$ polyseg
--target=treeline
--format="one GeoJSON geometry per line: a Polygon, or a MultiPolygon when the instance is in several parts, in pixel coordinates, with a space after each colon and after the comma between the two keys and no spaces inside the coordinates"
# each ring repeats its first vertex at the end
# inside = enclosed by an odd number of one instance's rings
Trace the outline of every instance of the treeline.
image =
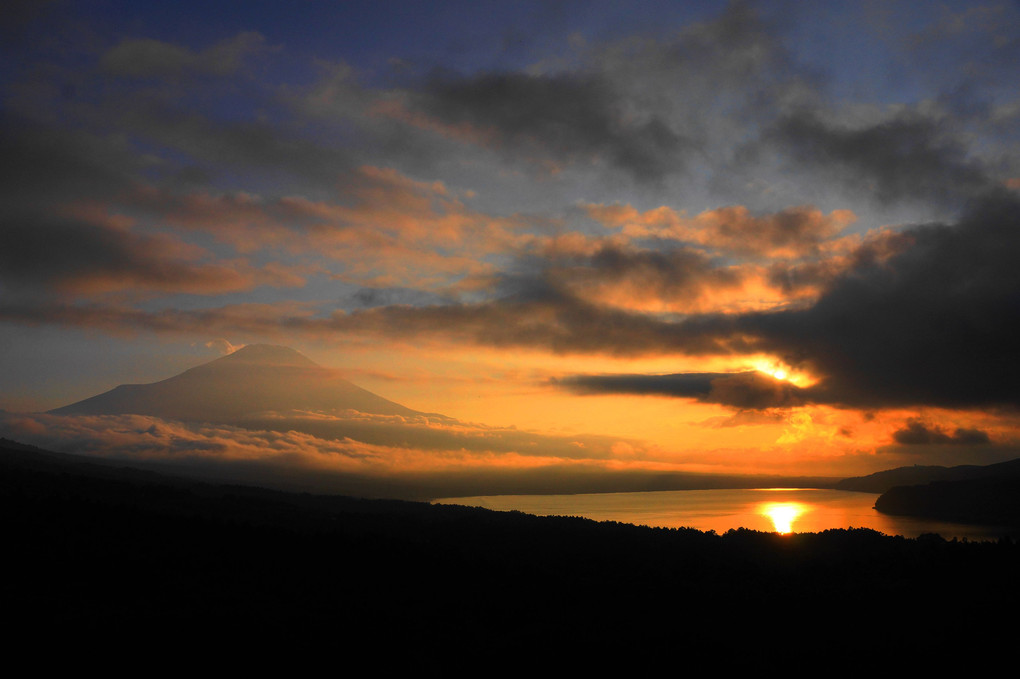
{"type": "Polygon", "coordinates": [[[890,514],[916,516],[947,521],[1016,527],[1020,527],[1020,479],[991,477],[956,481],[944,481],[912,486],[899,486],[889,489],[876,500],[875,508],[879,511],[890,514]]]}
{"type": "Polygon", "coordinates": [[[342,667],[368,652],[376,669],[396,663],[423,666],[521,662],[551,653],[578,663],[671,649],[679,653],[711,653],[728,664],[760,663],[762,655],[795,645],[802,657],[827,653],[864,637],[875,651],[892,653],[907,639],[937,644],[1012,643],[1011,630],[995,624],[991,610],[1014,610],[1020,599],[1020,546],[1006,539],[994,544],[946,541],[934,535],[911,541],[861,529],[786,536],[739,530],[720,535],[688,529],[661,529],[418,503],[306,495],[177,480],[8,447],[0,451],[0,523],[6,555],[2,591],[8,643],[47,639],[84,648],[154,649],[179,648],[252,653],[331,653],[342,667]]]}

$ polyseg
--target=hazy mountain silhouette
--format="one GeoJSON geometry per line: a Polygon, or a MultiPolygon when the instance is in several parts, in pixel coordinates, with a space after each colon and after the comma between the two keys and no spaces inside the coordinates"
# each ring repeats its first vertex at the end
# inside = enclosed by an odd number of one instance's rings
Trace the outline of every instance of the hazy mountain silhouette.
{"type": "Polygon", "coordinates": [[[880,493],[874,508],[885,514],[921,517],[929,519],[992,525],[1020,526],[1020,459],[988,465],[930,466],[917,465],[886,470],[866,476],[844,479],[835,485],[836,489],[880,493]]]}
{"type": "Polygon", "coordinates": [[[824,487],[833,484],[834,478],[718,475],[652,470],[608,470],[598,465],[578,465],[569,461],[580,456],[609,456],[617,437],[584,434],[556,435],[463,422],[444,415],[413,410],[357,386],[292,349],[280,346],[252,345],[157,383],[122,385],[104,393],[48,412],[58,416],[137,415],[192,424],[224,425],[258,433],[255,441],[265,441],[264,432],[308,434],[300,452],[315,455],[321,442],[342,441],[387,448],[377,452],[378,468],[361,466],[363,455],[356,445],[340,452],[330,449],[329,463],[355,461],[348,470],[307,464],[292,457],[281,457],[268,445],[263,458],[246,449],[237,456],[218,454],[231,443],[231,431],[221,431],[214,440],[196,434],[197,446],[186,440],[178,445],[164,437],[150,443],[147,430],[134,431],[137,448],[123,447],[120,439],[106,449],[105,423],[82,423],[58,448],[63,451],[94,450],[124,459],[135,457],[135,451],[152,444],[160,453],[131,463],[193,477],[318,492],[341,492],[358,496],[414,499],[505,493],[597,492],[788,486],[824,487]],[[407,471],[386,467],[386,456],[409,450],[429,454],[456,450],[458,455],[516,453],[563,458],[564,463],[516,469],[499,465],[430,470],[418,468],[407,471]],[[181,454],[164,454],[170,447],[181,454]]]}
{"type": "Polygon", "coordinates": [[[188,370],[178,375],[156,383],[122,385],[102,394],[50,411],[59,415],[104,415],[133,414],[188,421],[231,422],[260,413],[304,410],[329,412],[351,410],[373,414],[410,416],[423,414],[370,392],[340,377],[337,371],[322,367],[293,349],[271,345],[249,345],[231,354],[188,370]]]}
{"type": "Polygon", "coordinates": [[[897,486],[909,486],[940,481],[960,481],[987,477],[1014,478],[1020,477],[1020,459],[983,466],[979,465],[962,465],[950,467],[913,465],[877,472],[866,476],[846,478],[836,484],[835,489],[868,492],[883,493],[897,486]]]}

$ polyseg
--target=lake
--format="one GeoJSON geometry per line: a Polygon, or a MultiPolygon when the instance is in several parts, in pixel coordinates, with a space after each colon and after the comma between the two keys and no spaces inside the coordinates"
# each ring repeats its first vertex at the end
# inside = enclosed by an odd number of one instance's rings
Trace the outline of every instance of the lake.
{"type": "Polygon", "coordinates": [[[741,527],[765,532],[818,532],[833,528],[870,528],[889,535],[916,537],[924,533],[937,533],[947,539],[995,540],[1003,535],[1018,536],[1018,530],[991,526],[979,526],[884,515],[872,508],[879,494],[819,489],[770,488],[758,489],[696,490],[562,495],[514,495],[484,496],[438,499],[436,503],[465,505],[503,511],[514,510],[537,515],[577,516],[600,521],[612,521],[667,528],[689,527],[704,531],[714,530],[718,533],[741,527]]]}

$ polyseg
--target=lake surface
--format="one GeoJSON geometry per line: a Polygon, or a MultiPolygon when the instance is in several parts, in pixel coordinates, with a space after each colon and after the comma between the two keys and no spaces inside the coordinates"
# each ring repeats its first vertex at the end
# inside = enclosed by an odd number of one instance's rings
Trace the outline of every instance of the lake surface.
{"type": "Polygon", "coordinates": [[[715,530],[718,534],[740,527],[767,532],[818,532],[833,528],[870,528],[889,535],[916,537],[924,533],[937,533],[947,539],[995,540],[1003,535],[1018,536],[1018,530],[991,526],[976,526],[885,515],[872,508],[879,494],[817,489],[742,489],[667,491],[566,495],[502,495],[439,499],[437,503],[466,505],[504,511],[513,510],[540,515],[578,516],[599,521],[612,521],[667,528],[689,527],[704,531],[715,530]]]}

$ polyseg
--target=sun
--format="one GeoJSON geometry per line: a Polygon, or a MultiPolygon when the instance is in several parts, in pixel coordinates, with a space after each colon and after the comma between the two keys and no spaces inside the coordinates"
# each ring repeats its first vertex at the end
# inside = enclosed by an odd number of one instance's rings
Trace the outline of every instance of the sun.
{"type": "Polygon", "coordinates": [[[788,382],[798,387],[805,387],[810,386],[816,381],[805,373],[793,369],[777,360],[768,358],[758,360],[752,364],[752,368],[758,372],[769,376],[777,380],[788,382]]]}
{"type": "Polygon", "coordinates": [[[785,502],[783,503],[764,503],[760,509],[760,513],[770,519],[775,527],[775,531],[782,534],[788,534],[792,532],[792,527],[795,520],[807,510],[801,503],[793,502],[785,502]]]}

